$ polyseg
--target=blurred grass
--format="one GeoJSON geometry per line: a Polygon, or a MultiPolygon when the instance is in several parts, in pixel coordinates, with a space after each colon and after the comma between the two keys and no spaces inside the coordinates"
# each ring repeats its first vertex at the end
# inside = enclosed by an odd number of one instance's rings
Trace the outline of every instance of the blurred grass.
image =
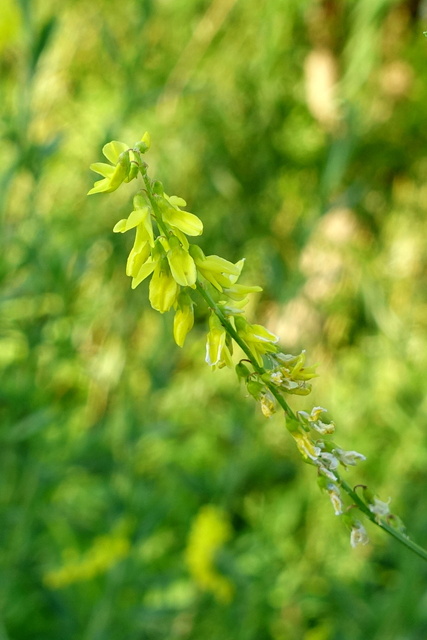
{"type": "Polygon", "coordinates": [[[265,287],[251,314],[278,334],[288,351],[306,348],[321,372],[312,396],[300,406],[326,405],[337,423],[339,443],[366,453],[369,460],[352,477],[373,487],[403,517],[416,541],[426,545],[427,521],[423,500],[427,466],[425,389],[427,297],[426,292],[426,75],[426,2],[278,0],[149,1],[69,0],[59,6],[52,1],[3,0],[0,15],[0,205],[1,209],[0,448],[0,639],[225,639],[248,640],[423,639],[427,636],[426,569],[404,549],[372,530],[373,546],[351,551],[348,536],[284,433],[281,417],[263,420],[226,370],[212,373],[204,363],[205,312],[200,308],[197,325],[183,352],[172,343],[170,317],[160,317],[149,308],[144,287],[132,293],[124,271],[127,238],[112,236],[112,225],[127,212],[132,185],[108,197],[85,198],[94,177],[86,167],[100,158],[101,145],[112,138],[135,142],[146,129],[152,132],[151,170],[171,192],[184,196],[205,225],[202,247],[232,260],[247,256],[247,279],[265,287]],[[216,505],[231,524],[232,537],[217,549],[215,569],[233,585],[235,596],[227,605],[197,586],[184,561],[192,524],[209,504],[216,505]]]}

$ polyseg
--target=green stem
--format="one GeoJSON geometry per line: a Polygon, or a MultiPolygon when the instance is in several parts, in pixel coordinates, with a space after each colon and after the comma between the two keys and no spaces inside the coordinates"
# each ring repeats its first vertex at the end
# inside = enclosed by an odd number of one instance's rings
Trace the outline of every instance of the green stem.
{"type": "Polygon", "coordinates": [[[343,490],[349,495],[355,504],[365,515],[371,522],[387,532],[397,540],[416,554],[423,559],[427,561],[427,551],[407,537],[406,535],[382,521],[377,521],[374,514],[373,514],[365,503],[353,489],[334,471],[334,474],[338,476],[338,481],[343,490]]]}
{"type": "MultiPolygon", "coordinates": [[[[196,285],[197,290],[217,316],[223,326],[232,338],[240,347],[250,361],[255,371],[260,375],[267,373],[265,369],[259,365],[254,355],[246,343],[239,335],[221,309],[216,303],[204,285],[198,281],[196,285]]],[[[297,419],[294,413],[280,393],[272,383],[265,383],[280,405],[283,409],[286,415],[293,420],[297,419]]]]}
{"type": "MultiPolygon", "coordinates": [[[[399,531],[382,521],[377,521],[374,514],[370,511],[368,506],[350,486],[334,471],[334,473],[337,477],[337,482],[352,500],[354,504],[373,524],[379,527],[388,533],[402,544],[423,559],[427,561],[427,551],[412,541],[399,531]]],[[[259,365],[253,353],[244,340],[243,341],[223,311],[215,301],[208,290],[203,283],[198,280],[196,284],[196,289],[206,302],[208,306],[216,315],[224,328],[230,336],[239,346],[252,364],[253,368],[260,376],[267,372],[263,367],[259,365]]],[[[157,224],[161,232],[166,236],[168,235],[155,199],[153,193],[150,180],[147,173],[145,165],[142,165],[140,170],[145,186],[148,198],[155,216],[157,224]]],[[[265,382],[266,385],[284,411],[285,415],[292,420],[297,420],[296,416],[276,387],[271,383],[265,382]]]]}
{"type": "Polygon", "coordinates": [[[140,167],[140,172],[142,176],[146,190],[147,195],[149,200],[159,229],[166,238],[168,234],[166,227],[165,227],[158,207],[154,197],[149,177],[147,173],[147,168],[144,162],[140,167]]]}
{"type": "MultiPolygon", "coordinates": [[[[367,505],[351,487],[334,471],[338,479],[338,483],[351,499],[356,507],[375,525],[384,530],[409,549],[423,559],[427,561],[427,551],[415,543],[399,531],[387,524],[377,520],[367,505]]],[[[199,280],[196,285],[197,290],[204,299],[212,311],[216,314],[222,325],[231,337],[240,347],[247,357],[256,372],[261,375],[266,373],[265,369],[259,365],[251,350],[245,342],[240,337],[222,310],[213,299],[206,287],[199,280]]],[[[295,415],[280,393],[273,384],[265,383],[284,411],[286,416],[293,420],[297,420],[295,415]]]]}

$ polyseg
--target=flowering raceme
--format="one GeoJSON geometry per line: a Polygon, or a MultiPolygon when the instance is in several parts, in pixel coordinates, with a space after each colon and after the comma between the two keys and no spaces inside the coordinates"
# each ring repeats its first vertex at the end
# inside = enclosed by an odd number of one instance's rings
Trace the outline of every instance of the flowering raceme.
{"type": "Polygon", "coordinates": [[[109,163],[93,163],[91,169],[102,176],[88,194],[114,191],[122,184],[141,177],[142,184],[133,199],[133,208],[127,217],[119,220],[112,230],[118,234],[134,230],[134,242],[127,259],[126,270],[133,290],[149,277],[149,300],[152,307],[163,314],[174,308],[173,337],[178,346],[183,347],[187,336],[194,324],[194,294],[208,303],[209,315],[205,360],[212,368],[235,367],[238,379],[245,384],[247,392],[258,402],[264,415],[268,418],[282,408],[285,415],[285,424],[305,462],[316,468],[320,488],[328,494],[336,515],[343,516],[350,528],[352,546],[366,543],[368,538],[364,526],[352,513],[357,510],[426,560],[427,552],[405,537],[401,520],[389,511],[388,502],[383,502],[364,487],[363,498],[341,478],[338,471],[365,460],[365,456],[355,451],[346,451],[329,439],[335,429],[334,423],[325,418],[326,409],[317,406],[309,411],[293,412],[286,399],[289,395],[307,396],[311,390],[311,380],[317,376],[315,365],[307,366],[305,350],[297,355],[287,354],[279,346],[277,336],[260,324],[252,324],[245,317],[244,310],[250,295],[263,291],[260,286],[239,283],[245,259],[233,263],[217,255],[205,255],[201,248],[188,239],[202,235],[203,223],[197,216],[185,210],[186,202],[178,196],[165,194],[162,183],[149,177],[147,165],[142,157],[150,149],[150,137],[147,132],[132,148],[122,142],[114,141],[104,145],[103,152],[109,163]],[[238,361],[234,366],[233,345],[239,346],[238,361]],[[348,495],[347,505],[343,493],[348,495]]]}

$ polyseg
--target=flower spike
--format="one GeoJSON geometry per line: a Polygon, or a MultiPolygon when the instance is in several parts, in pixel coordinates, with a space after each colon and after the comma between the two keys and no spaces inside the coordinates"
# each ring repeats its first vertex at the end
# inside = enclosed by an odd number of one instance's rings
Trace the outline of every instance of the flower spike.
{"type": "MultiPolygon", "coordinates": [[[[182,347],[194,324],[194,294],[199,295],[207,303],[209,314],[205,361],[214,369],[226,366],[235,369],[238,379],[259,405],[264,416],[269,418],[280,409],[284,411],[285,425],[305,463],[314,467],[320,488],[328,494],[335,514],[344,520],[350,530],[351,547],[368,544],[368,534],[359,517],[364,516],[427,561],[427,552],[408,538],[403,524],[398,516],[390,512],[389,501],[383,502],[369,488],[363,487],[363,498],[345,482],[340,473],[366,459],[363,454],[342,448],[330,439],[335,429],[334,422],[325,417],[326,410],[319,406],[294,413],[286,399],[289,395],[307,396],[311,391],[311,381],[317,377],[316,365],[307,365],[305,350],[296,355],[285,353],[280,346],[278,336],[261,324],[249,322],[244,313],[249,296],[262,291],[261,287],[240,282],[245,260],[233,263],[217,255],[206,255],[192,240],[203,233],[203,222],[195,215],[185,210],[186,202],[180,196],[166,194],[162,183],[149,177],[145,156],[151,145],[150,135],[146,133],[131,147],[120,141],[111,141],[103,147],[103,153],[108,162],[96,162],[89,167],[103,177],[94,184],[89,194],[108,193],[139,177],[143,181],[133,200],[133,208],[127,216],[120,219],[112,229],[116,234],[134,230],[134,242],[126,262],[126,273],[131,279],[131,287],[135,290],[145,279],[150,278],[148,292],[151,306],[162,314],[174,309],[173,336],[177,346],[182,347]],[[238,365],[233,364],[233,346],[238,348],[238,365]]],[[[216,589],[229,594],[228,584],[215,576],[216,589]]],[[[209,578],[213,585],[214,573],[209,578]]]]}

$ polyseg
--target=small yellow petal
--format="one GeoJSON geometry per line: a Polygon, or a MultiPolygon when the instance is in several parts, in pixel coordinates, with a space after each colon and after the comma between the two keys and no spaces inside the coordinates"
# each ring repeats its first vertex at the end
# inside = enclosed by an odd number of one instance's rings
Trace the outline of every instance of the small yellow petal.
{"type": "Polygon", "coordinates": [[[102,152],[104,156],[114,165],[118,162],[120,154],[127,150],[129,147],[125,143],[118,141],[112,141],[104,145],[102,152]]]}
{"type": "Polygon", "coordinates": [[[88,195],[105,192],[107,192],[111,191],[110,179],[109,178],[105,178],[103,179],[95,182],[93,188],[86,194],[88,195]]]}
{"type": "Polygon", "coordinates": [[[134,289],[146,278],[154,271],[155,266],[155,262],[150,257],[140,268],[137,274],[133,279],[131,285],[132,289],[134,289]]]}
{"type": "Polygon", "coordinates": [[[104,163],[99,162],[97,163],[93,163],[90,165],[90,169],[95,172],[107,178],[111,178],[113,174],[115,169],[112,165],[104,163]]]}
{"type": "Polygon", "coordinates": [[[194,214],[176,209],[170,206],[164,209],[162,213],[164,221],[168,224],[180,230],[187,235],[194,236],[202,235],[203,229],[203,222],[196,216],[194,214]]]}
{"type": "Polygon", "coordinates": [[[126,231],[126,227],[127,221],[126,219],[121,219],[123,220],[119,220],[115,225],[113,229],[113,232],[118,233],[123,233],[126,231]]]}

